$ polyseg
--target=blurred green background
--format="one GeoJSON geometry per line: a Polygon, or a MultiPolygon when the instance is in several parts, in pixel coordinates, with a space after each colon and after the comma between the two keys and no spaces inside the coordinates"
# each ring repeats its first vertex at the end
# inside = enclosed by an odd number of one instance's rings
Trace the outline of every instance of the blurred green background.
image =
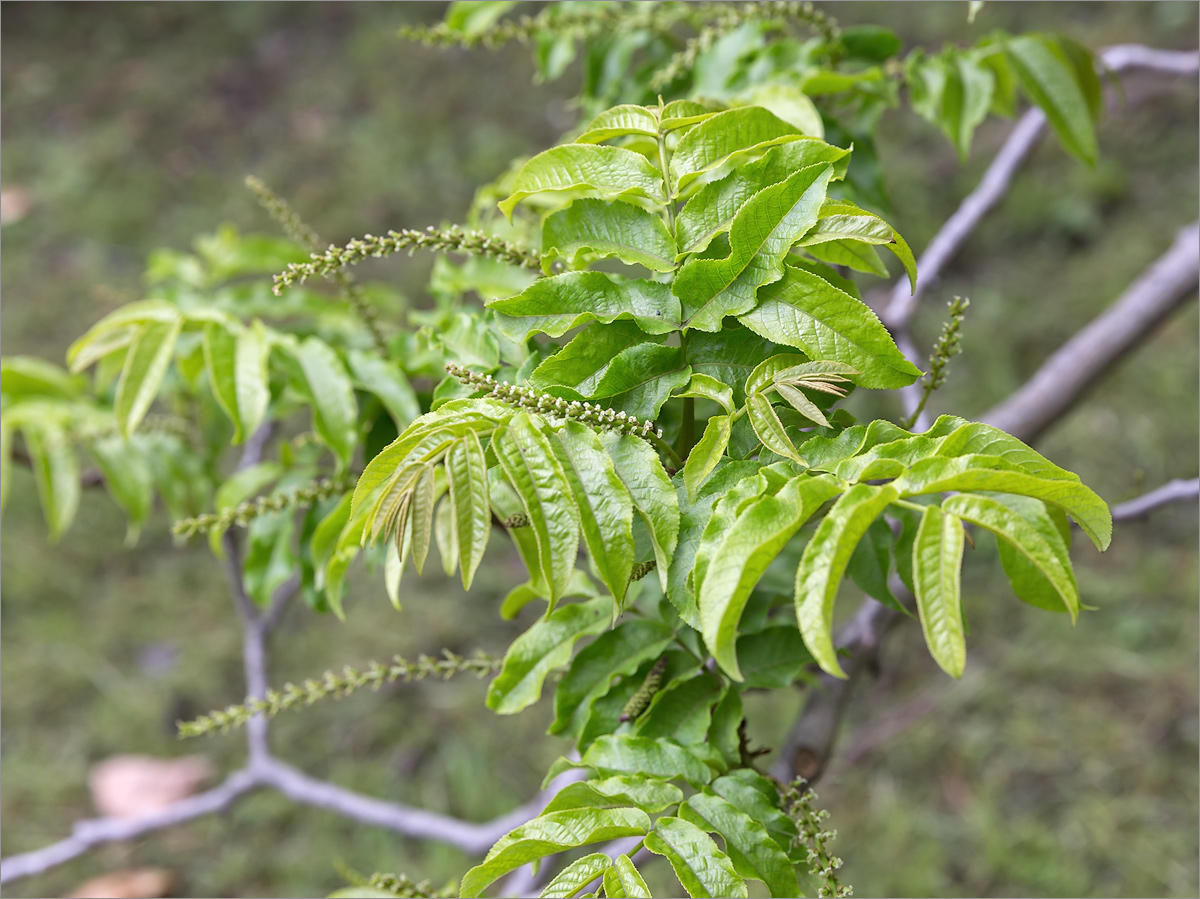
{"type": "MultiPolygon", "coordinates": [[[[1,177],[10,216],[3,229],[1,350],[61,361],[68,343],[116,305],[139,298],[143,259],[156,246],[184,248],[225,220],[248,232],[271,227],[240,182],[255,173],[288,198],[328,240],[461,219],[475,187],[499,174],[513,156],[543,149],[575,120],[570,100],[578,75],[537,86],[527,50],[434,50],[399,41],[400,24],[441,18],[443,4],[245,3],[7,3],[0,7],[1,177]]],[[[1031,895],[1196,896],[1198,881],[1197,510],[1184,504],[1121,526],[1105,556],[1082,544],[1075,554],[1083,597],[1096,608],[1075,627],[1013,600],[990,543],[970,555],[963,580],[970,652],[966,677],[951,683],[926,654],[918,627],[902,626],[885,648],[881,675],[855,695],[837,761],[819,788],[857,895],[1031,895]]],[[[57,547],[47,546],[31,476],[17,470],[2,533],[2,851],[7,857],[66,837],[74,820],[93,815],[85,781],[90,765],[115,753],[208,754],[222,773],[240,766],[244,744],[238,735],[180,744],[173,723],[243,696],[239,630],[219,571],[202,542],[174,547],[162,512],[131,551],[118,514],[97,491],[86,494],[77,523],[57,547]]],[[[1089,171],[1047,140],[923,306],[916,332],[929,345],[950,295],[972,297],[963,349],[933,410],[976,416],[1014,388],[1065,338],[1102,309],[1198,214],[1196,79],[1127,78],[1128,108],[1112,108],[1100,131],[1101,163],[1089,171]]],[[[471,679],[389,688],[277,718],[272,746],[286,760],[352,789],[482,821],[527,800],[563,744],[544,735],[547,709],[501,719],[483,709],[484,684],[471,679]]],[[[323,895],[346,882],[338,869],[398,871],[444,883],[472,863],[457,850],[401,838],[261,792],[224,814],[99,851],[6,889],[7,896],[58,895],[101,871],[151,864],[175,870],[178,896],[323,895]]],[[[1191,304],[1111,372],[1039,446],[1114,503],[1197,470],[1197,306],[1191,304]]],[[[379,583],[361,574],[352,584],[347,623],[293,608],[274,638],[273,683],[397,653],[500,650],[528,623],[500,621],[493,611],[520,566],[496,540],[471,595],[437,575],[415,580],[403,614],[390,609],[379,583]]],[[[1059,30],[1094,48],[1128,41],[1184,50],[1196,47],[1197,4],[1168,2],[989,4],[970,27],[964,3],[826,3],[843,24],[872,21],[895,29],[907,47],[969,41],[986,29],[1059,30]]],[[[897,227],[920,249],[979,177],[1010,125],[987,123],[963,166],[942,136],[907,112],[887,115],[879,138],[897,227]]],[[[751,735],[774,746],[803,700],[799,694],[751,702],[751,735]]],[[[419,306],[431,258],[403,257],[362,267],[364,275],[396,282],[419,306]]]]}

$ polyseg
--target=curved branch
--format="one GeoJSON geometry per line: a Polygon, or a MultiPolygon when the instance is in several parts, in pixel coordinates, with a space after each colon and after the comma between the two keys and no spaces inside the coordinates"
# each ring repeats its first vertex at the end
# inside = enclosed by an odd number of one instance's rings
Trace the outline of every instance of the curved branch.
{"type": "Polygon", "coordinates": [[[1076,403],[1093,383],[1120,358],[1136,346],[1176,308],[1191,299],[1200,281],[1200,221],[1178,230],[1173,246],[1140,275],[1113,305],[1070,339],[1017,391],[983,416],[981,420],[1031,443],[1076,403]]]}
{"type": "Polygon", "coordinates": [[[218,787],[176,802],[161,811],[131,819],[113,817],[77,821],[70,837],[41,849],[5,858],[0,864],[0,884],[42,873],[105,843],[128,840],[193,819],[225,810],[237,797],[263,784],[257,775],[248,769],[238,771],[231,775],[218,787]]]}
{"type": "Polygon", "coordinates": [[[1200,478],[1194,478],[1189,480],[1175,479],[1134,499],[1113,507],[1111,511],[1114,521],[1125,521],[1143,518],[1151,511],[1168,503],[1184,501],[1196,501],[1200,496],[1200,478]]]}

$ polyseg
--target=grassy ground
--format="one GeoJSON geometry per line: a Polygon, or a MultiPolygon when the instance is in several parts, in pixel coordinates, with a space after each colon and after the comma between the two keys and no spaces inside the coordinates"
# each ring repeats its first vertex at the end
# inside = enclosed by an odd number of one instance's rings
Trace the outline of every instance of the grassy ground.
{"type": "MultiPolygon", "coordinates": [[[[2,9],[3,185],[28,191],[29,214],[4,230],[2,351],[61,359],[67,344],[101,314],[138,294],[142,259],[155,246],[181,247],[225,219],[248,231],[268,227],[239,183],[254,172],[292,199],[330,240],[457,218],[477,184],[497,174],[513,155],[544,147],[570,120],[567,82],[536,87],[523,51],[431,51],[395,39],[399,22],[441,15],[437,4],[183,4],[5,4],[2,9]]],[[[914,626],[902,626],[887,647],[881,676],[854,699],[839,759],[820,788],[858,895],[1195,895],[1197,890],[1197,529],[1195,508],[1175,508],[1122,527],[1104,557],[1082,544],[1075,554],[1084,599],[1098,608],[1075,627],[1013,601],[989,544],[968,559],[966,609],[972,630],[967,677],[953,684],[935,669],[914,626]]],[[[174,548],[161,516],[133,552],[120,545],[124,527],[100,495],[87,495],[76,526],[57,547],[46,546],[30,477],[18,471],[2,529],[3,733],[0,739],[4,855],[33,849],[66,835],[73,820],[89,815],[87,767],[112,753],[209,754],[222,772],[241,762],[238,737],[179,744],[172,722],[238,698],[242,691],[238,634],[218,570],[202,547],[174,548]]],[[[964,348],[935,410],[977,415],[1014,387],[1077,326],[1105,307],[1196,213],[1197,97],[1194,83],[1148,93],[1131,81],[1136,107],[1112,112],[1101,133],[1102,163],[1087,171],[1047,140],[1000,209],[975,236],[917,324],[925,339],[937,334],[941,303],[956,292],[972,297],[964,348]]],[[[279,718],[274,748],[307,771],[359,790],[481,821],[527,798],[561,745],[543,738],[546,710],[500,719],[482,710],[484,684],[470,680],[399,687],[279,718]]],[[[396,837],[261,793],[224,815],[100,851],[9,889],[8,895],[56,895],[100,871],[150,863],[179,871],[178,895],[322,895],[344,882],[337,868],[402,871],[443,882],[470,862],[455,850],[396,837]]],[[[1197,314],[1194,304],[1100,382],[1083,404],[1041,446],[1115,503],[1171,477],[1196,475],[1197,314]]],[[[276,637],[273,677],[277,682],[396,653],[501,648],[526,622],[502,623],[492,613],[515,564],[497,544],[471,596],[439,576],[411,580],[415,594],[398,616],[362,574],[346,625],[294,609],[276,637]]],[[[986,127],[966,165],[924,124],[896,115],[883,123],[897,225],[919,248],[978,177],[1007,126],[986,127]]],[[[979,27],[1061,28],[1092,46],[1135,40],[1176,48],[1195,44],[1196,4],[987,4],[979,27]]],[[[831,9],[839,19],[890,22],[909,43],[960,39],[965,4],[856,4],[831,9]]],[[[769,745],[802,702],[799,695],[756,699],[751,727],[769,745]]],[[[376,268],[417,298],[430,260],[414,257],[376,268]]]]}

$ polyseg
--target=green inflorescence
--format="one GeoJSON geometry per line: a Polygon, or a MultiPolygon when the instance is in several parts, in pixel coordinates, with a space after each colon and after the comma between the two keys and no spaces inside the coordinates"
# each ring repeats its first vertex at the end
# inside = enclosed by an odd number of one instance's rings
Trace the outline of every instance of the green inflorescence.
{"type": "Polygon", "coordinates": [[[284,289],[318,276],[331,276],[349,266],[371,257],[380,258],[403,250],[430,249],[435,251],[471,254],[493,258],[542,273],[541,256],[536,252],[510,243],[479,230],[465,231],[457,226],[442,230],[431,226],[423,231],[410,229],[391,230],[384,236],[367,235],[351,241],[344,247],[332,245],[323,253],[313,252],[310,263],[289,263],[287,270],[274,276],[274,293],[279,296],[284,289]]]}
{"type": "Polygon", "coordinates": [[[207,513],[178,521],[172,526],[172,534],[186,538],[198,533],[206,533],[212,530],[225,530],[234,525],[244,527],[260,516],[285,509],[307,507],[321,500],[347,491],[354,486],[354,480],[345,478],[328,478],[318,480],[298,489],[258,497],[217,513],[207,513]]]}
{"type": "Polygon", "coordinates": [[[817,793],[807,787],[807,781],[803,778],[796,778],[783,792],[786,814],[795,824],[799,832],[796,845],[806,848],[809,867],[809,873],[821,879],[818,896],[839,899],[853,895],[853,888],[847,884],[842,884],[837,874],[843,863],[841,859],[830,854],[826,844],[837,838],[837,830],[823,830],[823,822],[830,817],[828,811],[816,808],[817,793]]]}
{"type": "Polygon", "coordinates": [[[332,696],[341,698],[365,687],[377,690],[385,684],[401,680],[408,682],[434,677],[444,680],[461,673],[470,673],[480,677],[495,673],[501,667],[502,659],[480,652],[470,659],[444,649],[442,659],[421,655],[413,662],[396,655],[388,666],[374,661],[363,671],[347,666],[339,673],[329,670],[319,679],[307,679],[301,686],[288,682],[282,690],[269,690],[263,699],[248,699],[245,703],[213,711],[192,721],[178,723],[178,731],[181,738],[200,736],[218,731],[224,733],[243,725],[258,713],[270,718],[283,711],[299,705],[309,706],[322,699],[332,696]]]}

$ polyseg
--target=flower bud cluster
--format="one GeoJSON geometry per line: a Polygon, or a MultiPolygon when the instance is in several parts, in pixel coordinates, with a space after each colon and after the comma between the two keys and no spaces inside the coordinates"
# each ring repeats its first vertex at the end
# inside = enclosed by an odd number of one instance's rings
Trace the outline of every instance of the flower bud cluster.
{"type": "Polygon", "coordinates": [[[178,732],[181,737],[194,737],[218,731],[223,733],[243,725],[257,713],[269,718],[299,704],[307,706],[330,696],[340,698],[367,686],[377,691],[382,685],[400,680],[407,682],[433,677],[445,680],[456,674],[471,673],[481,677],[498,672],[503,660],[480,652],[470,659],[444,649],[442,660],[421,654],[414,663],[396,655],[390,665],[373,662],[363,671],[347,666],[339,673],[327,670],[320,680],[309,678],[300,687],[290,682],[281,690],[269,690],[263,699],[249,699],[244,703],[208,713],[190,722],[178,722],[178,732]]]}
{"type": "Polygon", "coordinates": [[[649,560],[635,564],[631,570],[630,583],[636,582],[640,580],[656,569],[657,565],[657,560],[649,560]]]}
{"type": "Polygon", "coordinates": [[[351,241],[344,247],[332,245],[323,253],[313,253],[308,263],[290,263],[286,271],[274,276],[273,293],[280,295],[282,290],[317,276],[330,276],[369,257],[381,258],[406,249],[410,251],[420,248],[444,252],[468,253],[499,259],[511,264],[541,272],[541,258],[539,254],[477,230],[465,231],[456,226],[442,231],[431,226],[423,231],[408,229],[390,230],[386,236],[367,235],[351,241]]]}
{"type": "Polygon", "coordinates": [[[453,364],[448,364],[445,369],[463,383],[485,392],[488,397],[553,418],[572,419],[596,428],[601,428],[644,438],[652,434],[661,440],[663,431],[655,429],[653,423],[607,408],[584,402],[570,401],[560,397],[554,397],[535,389],[497,381],[490,375],[483,375],[453,364]]]}
{"type": "Polygon", "coordinates": [[[223,531],[234,525],[245,527],[253,520],[265,514],[291,508],[302,508],[310,506],[321,500],[353,488],[353,480],[339,478],[318,480],[296,490],[260,496],[218,513],[207,513],[178,521],[171,527],[174,536],[189,537],[197,533],[204,533],[212,530],[223,531]]]}
{"type": "Polygon", "coordinates": [[[273,192],[263,181],[253,176],[247,176],[244,183],[256,196],[260,204],[273,220],[279,224],[290,239],[314,251],[321,246],[320,238],[314,230],[304,222],[285,200],[273,192]]]}
{"type": "Polygon", "coordinates": [[[797,778],[783,792],[786,813],[798,829],[798,844],[806,847],[810,873],[823,879],[818,891],[818,896],[839,898],[852,896],[853,888],[840,882],[836,871],[843,865],[842,859],[829,854],[826,844],[837,837],[836,830],[822,830],[822,822],[829,818],[829,811],[814,807],[818,796],[812,789],[805,789],[807,783],[804,778],[797,778]]]}
{"type": "Polygon", "coordinates": [[[970,304],[969,299],[956,296],[948,305],[949,319],[944,323],[942,332],[931,354],[928,376],[929,390],[935,390],[941,387],[945,380],[947,366],[951,358],[961,352],[961,327],[966,311],[970,304]]]}

